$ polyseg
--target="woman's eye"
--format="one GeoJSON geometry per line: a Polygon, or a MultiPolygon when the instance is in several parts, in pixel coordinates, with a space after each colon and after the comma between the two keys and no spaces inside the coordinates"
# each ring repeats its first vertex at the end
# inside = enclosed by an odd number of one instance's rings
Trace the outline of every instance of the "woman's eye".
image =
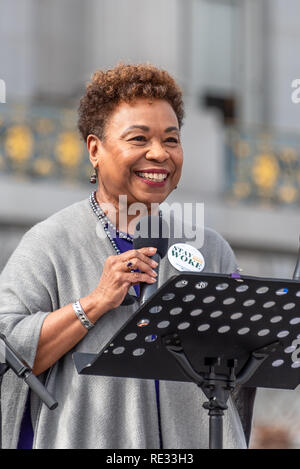
{"type": "Polygon", "coordinates": [[[170,137],[166,139],[167,142],[176,143],[178,143],[178,139],[174,137],[170,137]]]}
{"type": "Polygon", "coordinates": [[[146,137],[141,135],[140,136],[136,136],[130,139],[130,141],[132,140],[141,142],[146,141],[146,137]]]}

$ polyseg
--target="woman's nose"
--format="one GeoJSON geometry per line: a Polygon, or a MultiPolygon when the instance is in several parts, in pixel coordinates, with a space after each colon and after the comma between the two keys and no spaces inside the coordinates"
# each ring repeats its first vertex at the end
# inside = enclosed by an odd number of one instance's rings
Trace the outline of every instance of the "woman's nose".
{"type": "Polygon", "coordinates": [[[160,142],[155,142],[156,143],[152,143],[151,147],[148,150],[146,154],[146,159],[151,159],[159,161],[164,161],[169,158],[169,154],[168,152],[160,142]]]}

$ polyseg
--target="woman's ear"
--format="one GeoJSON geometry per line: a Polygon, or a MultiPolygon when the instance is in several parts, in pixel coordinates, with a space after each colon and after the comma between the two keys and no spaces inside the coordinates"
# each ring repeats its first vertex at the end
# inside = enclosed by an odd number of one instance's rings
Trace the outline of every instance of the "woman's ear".
{"type": "Polygon", "coordinates": [[[100,139],[96,136],[92,134],[89,134],[87,138],[86,145],[87,143],[87,148],[89,153],[89,157],[90,161],[94,168],[97,168],[100,158],[101,150],[100,152],[101,143],[100,139]]]}

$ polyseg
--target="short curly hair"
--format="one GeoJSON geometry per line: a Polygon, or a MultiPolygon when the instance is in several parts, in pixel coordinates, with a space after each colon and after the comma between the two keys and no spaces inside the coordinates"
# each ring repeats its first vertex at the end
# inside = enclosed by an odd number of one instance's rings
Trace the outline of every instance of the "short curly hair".
{"type": "Polygon", "coordinates": [[[120,102],[131,102],[135,99],[141,97],[157,99],[163,99],[169,102],[173,109],[177,117],[180,129],[182,125],[184,114],[184,108],[181,89],[167,71],[159,69],[151,64],[141,64],[135,65],[123,64],[119,64],[113,68],[106,70],[98,70],[92,76],[91,80],[86,86],[85,95],[81,98],[78,110],[78,128],[83,139],[85,142],[89,134],[93,134],[101,139],[105,139],[105,126],[111,114],[120,102]]]}

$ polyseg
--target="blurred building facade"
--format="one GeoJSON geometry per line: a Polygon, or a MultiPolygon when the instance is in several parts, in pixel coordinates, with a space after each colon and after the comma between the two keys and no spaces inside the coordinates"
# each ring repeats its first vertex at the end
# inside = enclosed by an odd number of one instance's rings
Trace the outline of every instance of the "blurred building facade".
{"type": "Polygon", "coordinates": [[[85,84],[96,69],[112,67],[120,61],[134,63],[150,62],[169,71],[181,85],[185,95],[186,117],[182,135],[185,158],[184,172],[179,187],[169,200],[205,202],[205,223],[216,229],[230,242],[245,274],[284,278],[291,278],[295,265],[300,231],[299,214],[300,190],[300,105],[292,102],[292,81],[300,77],[297,57],[300,46],[300,31],[297,20],[300,15],[300,3],[296,0],[144,0],[25,0],[0,0],[0,78],[6,82],[6,104],[0,104],[0,270],[24,233],[28,228],[61,208],[88,196],[91,190],[88,183],[90,168],[85,147],[76,131],[76,109],[85,84]]]}

